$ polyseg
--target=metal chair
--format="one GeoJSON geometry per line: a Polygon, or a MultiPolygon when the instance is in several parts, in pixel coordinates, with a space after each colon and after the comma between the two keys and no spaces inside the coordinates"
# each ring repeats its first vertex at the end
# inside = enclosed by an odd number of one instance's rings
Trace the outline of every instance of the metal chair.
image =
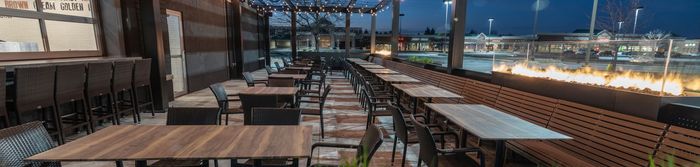
{"type": "Polygon", "coordinates": [[[266,64],[265,69],[268,75],[272,75],[274,73],[271,67],[267,65],[266,64]]]}
{"type": "MultiPolygon", "coordinates": [[[[138,113],[142,112],[141,108],[142,109],[149,106],[152,116],[155,116],[154,98],[151,85],[151,59],[140,59],[135,61],[134,63],[132,87],[134,90],[135,95],[134,98],[135,103],[137,112],[138,113]],[[138,93],[139,89],[143,89],[144,93],[138,93]],[[141,97],[142,94],[148,96],[147,98],[141,97]]],[[[137,117],[140,122],[140,118],[138,114],[137,117]]]]}
{"type": "Polygon", "coordinates": [[[268,85],[268,81],[259,80],[255,80],[254,76],[249,72],[243,72],[243,77],[246,82],[249,88],[250,87],[255,87],[255,84],[259,84],[257,83],[268,85]]]}
{"type": "Polygon", "coordinates": [[[302,114],[307,115],[316,115],[320,117],[320,124],[321,134],[322,138],[325,138],[324,131],[324,118],[323,114],[324,110],[324,106],[327,99],[327,97],[332,88],[330,85],[327,85],[322,95],[321,96],[315,95],[299,95],[297,98],[297,105],[296,103],[297,108],[301,108],[301,103],[308,103],[312,104],[314,103],[318,104],[319,108],[317,109],[306,108],[302,108],[302,114]],[[310,98],[308,99],[301,99],[303,98],[310,98]],[[318,99],[319,100],[314,100],[314,99],[318,99]]]}
{"type": "Polygon", "coordinates": [[[56,136],[56,140],[61,144],[64,143],[63,133],[61,130],[61,118],[57,112],[54,99],[55,85],[55,66],[34,66],[30,67],[21,67],[15,68],[15,81],[14,88],[12,93],[15,97],[13,106],[16,112],[15,113],[17,124],[18,125],[28,122],[40,120],[46,122],[45,125],[50,134],[56,136]]]}
{"type": "Polygon", "coordinates": [[[278,106],[277,96],[267,95],[239,95],[241,103],[241,109],[243,110],[244,118],[244,125],[251,125],[252,121],[251,120],[252,113],[252,109],[257,107],[270,108],[282,108],[283,106],[278,106]]]}
{"type": "Polygon", "coordinates": [[[44,167],[61,167],[60,162],[39,162],[25,161],[24,159],[34,155],[51,149],[56,146],[52,140],[50,135],[41,122],[35,121],[12,127],[7,128],[0,130],[0,156],[0,166],[7,167],[39,166],[44,167]]]}
{"type": "Polygon", "coordinates": [[[275,65],[278,72],[284,71],[285,69],[285,67],[280,65],[279,62],[274,62],[274,66],[275,65]]]}
{"type": "Polygon", "coordinates": [[[428,167],[449,166],[479,166],[476,162],[471,161],[471,159],[465,155],[465,153],[472,152],[476,152],[478,157],[480,158],[480,166],[485,167],[485,162],[483,152],[478,148],[465,148],[443,149],[437,148],[435,140],[433,137],[435,134],[430,132],[430,128],[423,124],[417,122],[414,117],[410,117],[414,123],[420,146],[418,164],[417,166],[421,166],[421,164],[424,160],[428,167]]]}
{"type": "MultiPolygon", "coordinates": [[[[219,119],[221,121],[221,117],[225,115],[225,125],[228,125],[229,115],[230,114],[243,114],[243,112],[240,108],[230,109],[229,106],[229,102],[234,101],[241,101],[238,99],[229,99],[229,95],[227,95],[225,88],[222,84],[218,83],[217,84],[213,84],[209,86],[210,89],[214,95],[216,99],[218,107],[219,119]]],[[[221,124],[220,121],[219,124],[221,124]]]]}
{"type": "Polygon", "coordinates": [[[251,125],[299,125],[301,121],[301,109],[279,108],[265,108],[258,107],[252,108],[251,117],[251,125]]]}
{"type": "Polygon", "coordinates": [[[88,134],[95,130],[90,121],[90,115],[88,111],[87,101],[84,95],[86,78],[85,76],[86,70],[85,64],[70,64],[68,65],[58,65],[56,68],[55,88],[54,99],[57,106],[57,111],[62,121],[62,131],[65,132],[69,130],[77,129],[85,127],[88,134]],[[65,111],[64,105],[68,105],[72,109],[65,111]]]}
{"type": "MultiPolygon", "coordinates": [[[[380,129],[377,126],[373,125],[367,129],[363,137],[358,145],[351,144],[331,143],[322,142],[316,143],[312,145],[312,155],[314,149],[319,147],[342,148],[347,148],[356,149],[356,154],[355,159],[358,164],[349,164],[351,165],[364,166],[364,164],[368,165],[371,161],[371,159],[383,142],[383,135],[380,129]]],[[[338,166],[336,165],[314,164],[313,166],[338,166]]],[[[307,166],[311,166],[311,158],[307,162],[307,166]]]]}

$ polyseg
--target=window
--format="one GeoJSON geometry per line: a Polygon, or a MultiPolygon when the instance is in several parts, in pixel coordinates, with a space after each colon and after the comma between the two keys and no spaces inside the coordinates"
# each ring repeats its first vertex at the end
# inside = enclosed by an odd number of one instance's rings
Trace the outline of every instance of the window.
{"type": "Polygon", "coordinates": [[[46,58],[55,58],[55,55],[66,55],[64,57],[95,56],[100,55],[97,34],[99,34],[95,26],[94,17],[95,15],[92,0],[0,0],[0,26],[0,46],[0,60],[12,60],[46,58]],[[76,54],[57,54],[54,52],[66,52],[66,51],[76,53],[76,54]],[[22,57],[26,55],[31,55],[34,57],[22,57]],[[89,54],[84,54],[88,52],[94,52],[89,54]]]}

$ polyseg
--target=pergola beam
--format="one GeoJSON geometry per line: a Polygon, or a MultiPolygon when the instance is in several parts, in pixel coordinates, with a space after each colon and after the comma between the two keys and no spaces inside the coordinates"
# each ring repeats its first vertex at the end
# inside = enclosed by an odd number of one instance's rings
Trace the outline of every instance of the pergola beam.
{"type": "Polygon", "coordinates": [[[286,11],[290,11],[293,9],[297,11],[298,12],[316,12],[321,11],[329,13],[370,13],[375,10],[374,8],[356,7],[349,8],[345,7],[329,7],[307,6],[297,6],[293,7],[289,6],[253,6],[253,8],[257,7],[261,7],[267,9],[272,9],[276,11],[280,11],[282,12],[286,11]]]}

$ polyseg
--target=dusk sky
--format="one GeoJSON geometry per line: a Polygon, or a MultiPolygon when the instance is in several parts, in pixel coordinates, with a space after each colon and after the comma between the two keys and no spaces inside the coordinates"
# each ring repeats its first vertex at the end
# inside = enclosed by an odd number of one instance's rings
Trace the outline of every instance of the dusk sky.
{"type": "MultiPolygon", "coordinates": [[[[480,32],[488,32],[488,18],[492,17],[496,19],[493,29],[502,34],[513,34],[518,35],[531,34],[534,17],[534,11],[533,6],[536,0],[468,0],[466,31],[473,30],[480,32]]],[[[668,32],[672,32],[679,35],[694,38],[700,38],[700,0],[641,0],[644,10],[639,14],[638,33],[648,32],[654,29],[658,29],[668,32]]],[[[543,8],[540,13],[540,18],[538,26],[538,32],[571,32],[576,29],[587,29],[589,25],[593,0],[542,0],[543,8]]],[[[404,0],[400,10],[405,14],[402,25],[402,32],[407,33],[415,33],[422,32],[428,27],[434,28],[439,32],[444,32],[445,14],[445,6],[442,0],[404,0]]],[[[391,10],[390,8],[378,14],[378,31],[387,31],[391,29],[391,10]]],[[[352,18],[351,23],[353,27],[362,27],[369,30],[370,24],[370,15],[361,16],[355,13],[352,18]]],[[[599,9],[601,11],[606,0],[600,0],[599,9]]],[[[632,27],[632,23],[625,23],[622,27],[632,27]]]]}

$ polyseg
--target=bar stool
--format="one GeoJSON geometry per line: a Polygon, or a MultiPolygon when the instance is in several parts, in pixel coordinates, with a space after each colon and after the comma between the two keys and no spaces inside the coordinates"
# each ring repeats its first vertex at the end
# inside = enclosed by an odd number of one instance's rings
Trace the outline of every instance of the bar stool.
{"type": "Polygon", "coordinates": [[[9,116],[7,112],[6,105],[5,100],[6,102],[6,72],[4,68],[0,68],[0,121],[2,121],[2,123],[0,129],[10,127],[9,116]]]}
{"type": "Polygon", "coordinates": [[[15,68],[15,80],[13,92],[14,96],[14,108],[17,125],[38,120],[45,122],[44,125],[52,136],[55,136],[59,144],[65,143],[61,129],[60,118],[56,109],[53,95],[55,89],[54,85],[55,81],[55,66],[33,66],[31,67],[21,67],[15,68]]]}
{"type": "Polygon", "coordinates": [[[115,104],[114,104],[117,116],[117,124],[121,124],[120,120],[119,118],[124,115],[132,114],[133,116],[134,123],[139,123],[138,113],[136,109],[136,103],[134,103],[135,92],[132,84],[134,72],[134,61],[114,61],[113,66],[112,89],[112,93],[115,104]]]}
{"type": "Polygon", "coordinates": [[[89,117],[87,104],[84,93],[86,76],[85,78],[85,64],[70,64],[68,65],[60,65],[56,66],[55,92],[54,97],[57,111],[62,124],[62,132],[65,134],[67,130],[71,130],[85,128],[88,134],[95,130],[90,122],[89,117]],[[70,106],[70,109],[65,109],[70,106]]]}
{"type": "Polygon", "coordinates": [[[117,116],[113,105],[114,101],[111,89],[112,69],[112,62],[96,62],[94,63],[88,63],[86,88],[85,93],[90,114],[93,127],[105,120],[111,120],[114,125],[118,124],[117,116]]]}
{"type": "MultiPolygon", "coordinates": [[[[136,112],[140,113],[142,108],[149,106],[152,116],[155,116],[155,110],[153,102],[153,97],[151,84],[150,80],[151,74],[151,59],[140,59],[135,61],[133,75],[132,88],[134,89],[135,95],[134,99],[136,107],[136,112]],[[144,95],[147,95],[149,97],[146,99],[142,98],[138,92],[139,89],[144,89],[144,95]]],[[[136,115],[140,123],[140,115],[136,115]]]]}

